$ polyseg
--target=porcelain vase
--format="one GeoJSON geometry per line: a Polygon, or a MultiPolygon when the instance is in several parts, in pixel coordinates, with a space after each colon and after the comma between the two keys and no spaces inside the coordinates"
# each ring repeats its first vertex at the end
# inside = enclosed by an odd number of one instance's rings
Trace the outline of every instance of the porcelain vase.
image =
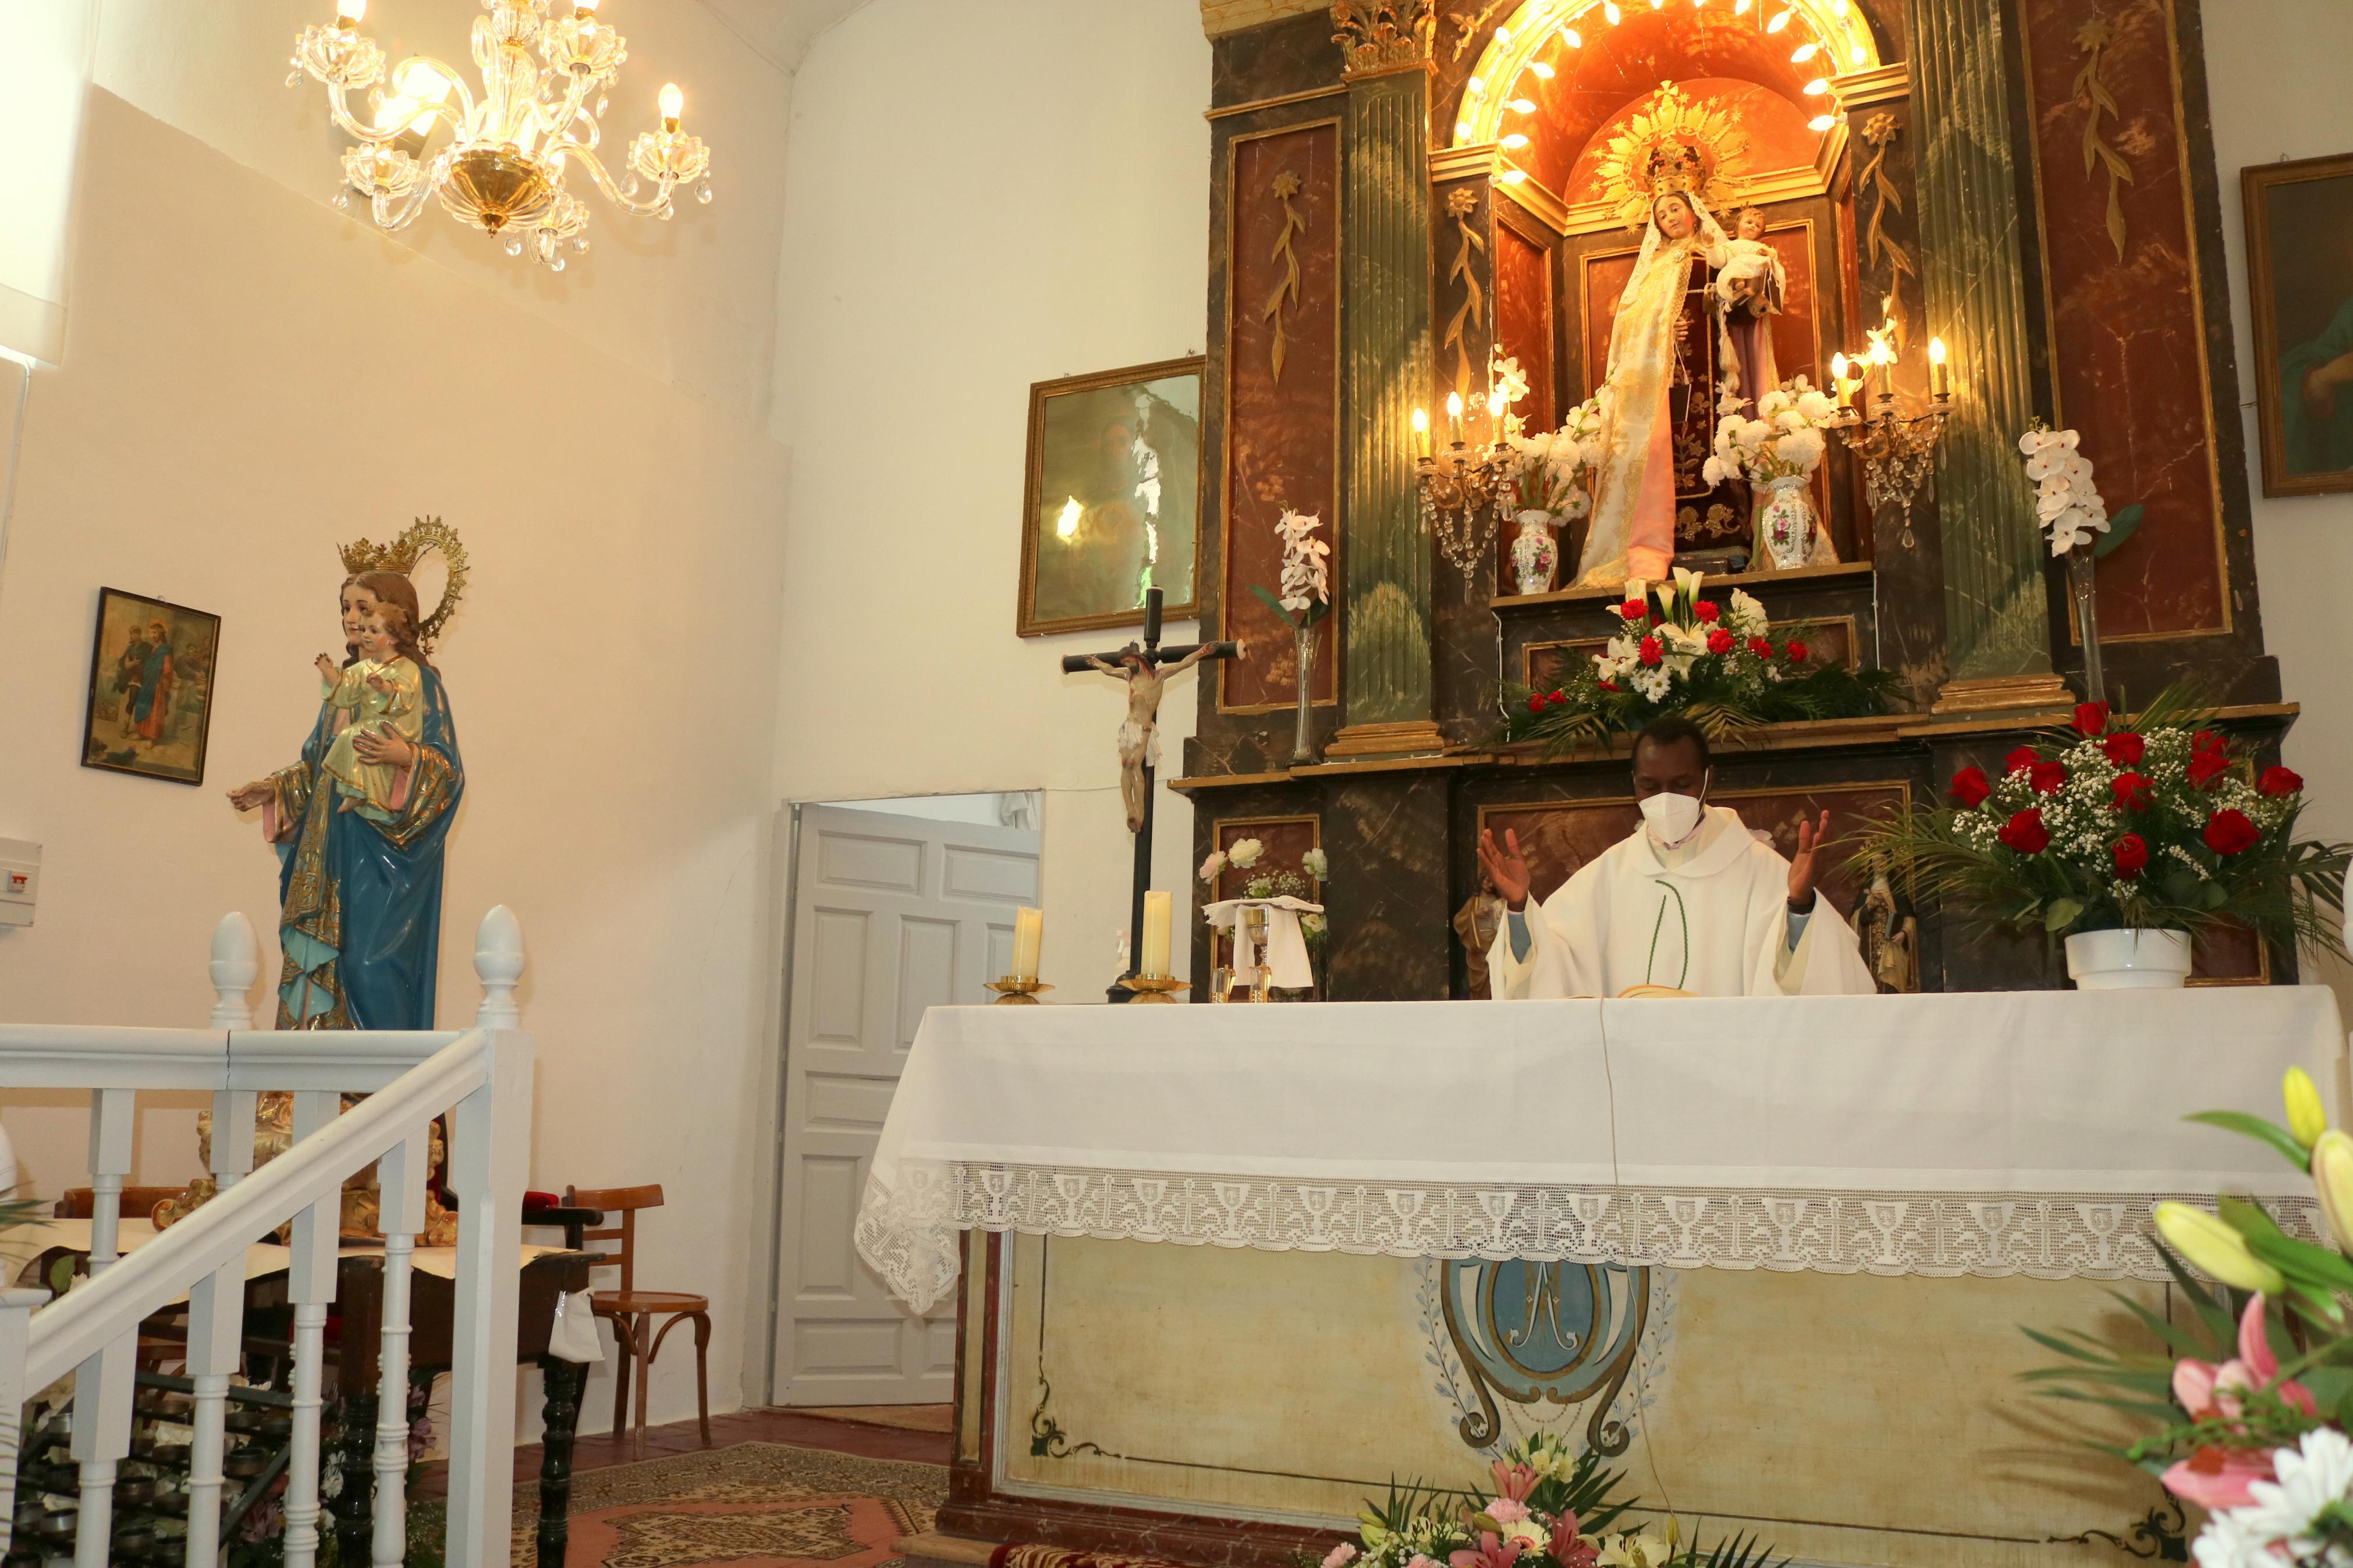
{"type": "Polygon", "coordinates": [[[1511,545],[1518,594],[1525,595],[1549,593],[1556,586],[1559,565],[1559,551],[1554,532],[1552,514],[1539,510],[1528,510],[1518,512],[1519,533],[1511,545]]]}
{"type": "Polygon", "coordinates": [[[2076,988],[2084,991],[2182,987],[2191,969],[2191,937],[2180,931],[2147,929],[2117,929],[2074,933],[2065,940],[2068,972],[2076,988]]]}
{"type": "Polygon", "coordinates": [[[1820,524],[1809,491],[1810,475],[1790,475],[1764,481],[1760,488],[1766,492],[1757,513],[1757,554],[1775,571],[1786,571],[1814,564],[1820,524]]]}

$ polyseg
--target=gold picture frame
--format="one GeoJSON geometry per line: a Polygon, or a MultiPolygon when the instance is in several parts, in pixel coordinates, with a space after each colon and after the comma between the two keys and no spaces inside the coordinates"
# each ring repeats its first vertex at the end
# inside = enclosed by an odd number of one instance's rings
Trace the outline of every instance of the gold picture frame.
{"type": "Polygon", "coordinates": [[[1201,414],[1206,357],[1198,355],[1032,384],[1030,390],[1017,634],[1032,637],[1144,624],[1144,587],[1162,588],[1166,620],[1198,616],[1203,460],[1201,414]]]}
{"type": "Polygon", "coordinates": [[[215,615],[150,596],[103,586],[99,595],[80,762],[86,766],[197,786],[204,781],[221,619],[215,615]]]}
{"type": "Polygon", "coordinates": [[[2241,174],[2248,247],[2248,280],[2256,349],[2255,385],[2263,495],[2267,498],[2353,491],[2353,380],[2334,390],[2327,417],[2313,418],[2311,378],[2353,358],[2353,291],[2336,282],[2335,258],[2353,243],[2353,154],[2250,165],[2241,174]],[[2295,378],[2295,396],[2289,397],[2288,377],[2295,378]]]}

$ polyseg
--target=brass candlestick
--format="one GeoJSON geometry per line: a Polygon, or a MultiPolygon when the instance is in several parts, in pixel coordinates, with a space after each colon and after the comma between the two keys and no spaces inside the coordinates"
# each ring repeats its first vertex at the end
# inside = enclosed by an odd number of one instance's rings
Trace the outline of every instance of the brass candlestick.
{"type": "Polygon", "coordinates": [[[987,984],[987,988],[998,994],[994,1005],[1038,1005],[1037,994],[1053,989],[1032,975],[1028,977],[1008,975],[987,984]]]}
{"type": "Polygon", "coordinates": [[[1174,1004],[1176,1000],[1176,993],[1189,989],[1188,983],[1178,982],[1170,977],[1137,974],[1124,977],[1116,984],[1134,994],[1131,1005],[1155,1004],[1174,1004]]]}
{"type": "Polygon", "coordinates": [[[1933,394],[1926,414],[1907,416],[1901,413],[1898,398],[1892,391],[1883,391],[1872,397],[1873,410],[1867,419],[1858,409],[1845,408],[1831,425],[1863,464],[1867,502],[1874,518],[1886,504],[1894,503],[1903,518],[1899,546],[1913,548],[1912,509],[1930,472],[1934,450],[1952,410],[1953,398],[1948,390],[1933,394]]]}

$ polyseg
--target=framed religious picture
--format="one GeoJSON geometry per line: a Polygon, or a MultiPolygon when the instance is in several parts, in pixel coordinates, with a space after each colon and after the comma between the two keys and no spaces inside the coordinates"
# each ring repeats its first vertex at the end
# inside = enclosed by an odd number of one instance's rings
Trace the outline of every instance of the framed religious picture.
{"type": "Polygon", "coordinates": [[[1142,624],[1146,588],[1161,587],[1166,619],[1182,621],[1198,614],[1197,572],[1201,464],[1200,414],[1204,360],[1198,356],[1035,384],[1030,392],[1018,633],[1025,637],[1142,624]]]}
{"type": "Polygon", "coordinates": [[[2353,490],[2353,154],[2250,166],[2242,172],[2257,364],[2254,376],[2262,450],[2263,489],[2267,497],[2353,490]]]}
{"type": "Polygon", "coordinates": [[[219,631],[219,617],[190,607],[112,588],[100,589],[81,758],[82,765],[192,784],[203,782],[219,631]]]}

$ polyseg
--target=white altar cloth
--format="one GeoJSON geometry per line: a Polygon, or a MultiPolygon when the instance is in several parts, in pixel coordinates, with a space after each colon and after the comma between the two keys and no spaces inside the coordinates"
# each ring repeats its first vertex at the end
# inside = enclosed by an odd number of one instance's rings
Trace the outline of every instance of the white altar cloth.
{"type": "Polygon", "coordinates": [[[929,1310],[956,1281],[959,1230],[975,1229],[1286,1249],[1901,1274],[2164,1279],[2144,1222],[2155,1198],[2263,1197],[2293,1233],[2315,1234],[2310,1184],[2260,1143],[2180,1119],[2206,1108],[2277,1116],[2282,1073],[2302,1065],[2334,1100],[2346,1041],[2330,991],[2310,985],[2111,993],[2020,992],[1910,996],[1130,1007],[935,1007],[924,1016],[880,1139],[856,1228],[860,1254],[918,1311],[929,1310]]]}

